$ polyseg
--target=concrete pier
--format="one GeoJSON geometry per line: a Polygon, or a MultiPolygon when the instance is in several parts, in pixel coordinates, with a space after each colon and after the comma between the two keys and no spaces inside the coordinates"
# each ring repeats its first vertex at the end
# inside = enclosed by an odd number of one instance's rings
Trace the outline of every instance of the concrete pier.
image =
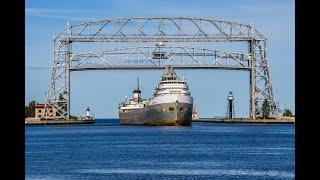
{"type": "Polygon", "coordinates": [[[295,124],[295,118],[290,118],[272,119],[256,119],[242,118],[226,119],[208,118],[200,118],[196,120],[192,120],[192,122],[201,122],[218,123],[243,123],[260,124],[295,124]]]}
{"type": "Polygon", "coordinates": [[[25,121],[25,125],[53,125],[70,124],[91,124],[95,123],[95,120],[93,119],[76,119],[62,120],[58,119],[46,120],[42,120],[39,118],[26,118],[25,121]]]}

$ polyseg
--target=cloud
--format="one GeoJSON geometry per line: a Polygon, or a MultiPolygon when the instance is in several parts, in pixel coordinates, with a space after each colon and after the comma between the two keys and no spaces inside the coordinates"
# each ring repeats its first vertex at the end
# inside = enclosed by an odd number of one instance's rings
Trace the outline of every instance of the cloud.
{"type": "Polygon", "coordinates": [[[66,14],[75,13],[82,13],[95,12],[91,10],[79,9],[69,9],[53,8],[26,8],[25,11],[27,13],[44,13],[48,14],[55,13],[62,13],[66,14]]]}
{"type": "Polygon", "coordinates": [[[55,19],[72,20],[70,21],[80,21],[95,20],[96,18],[80,17],[71,16],[63,15],[58,15],[42,14],[39,14],[35,15],[29,15],[32,16],[38,17],[40,18],[55,19]]]}
{"type": "Polygon", "coordinates": [[[283,11],[289,11],[294,12],[295,7],[294,4],[295,3],[290,4],[288,3],[284,4],[276,3],[262,3],[258,4],[249,4],[239,5],[239,10],[244,11],[242,12],[247,12],[260,14],[261,13],[265,14],[266,13],[270,14],[279,13],[283,14],[283,11]]]}
{"type": "Polygon", "coordinates": [[[25,12],[27,16],[32,16],[42,18],[55,19],[72,20],[77,21],[94,20],[95,18],[76,16],[74,15],[77,14],[86,14],[95,12],[91,10],[77,9],[64,9],[46,8],[27,8],[26,7],[25,12]]]}

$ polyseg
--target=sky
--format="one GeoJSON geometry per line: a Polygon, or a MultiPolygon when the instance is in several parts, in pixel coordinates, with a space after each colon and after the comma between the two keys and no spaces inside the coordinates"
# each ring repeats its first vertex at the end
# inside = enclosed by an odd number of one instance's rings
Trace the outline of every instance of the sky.
{"type": "MultiPolygon", "coordinates": [[[[44,102],[51,71],[50,67],[53,62],[53,36],[63,31],[68,21],[72,24],[93,20],[112,18],[144,16],[184,16],[230,20],[246,24],[252,24],[268,38],[268,61],[275,98],[281,109],[288,108],[295,112],[295,18],[294,1],[282,0],[240,0],[236,1],[232,0],[217,1],[213,0],[104,0],[27,0],[25,10],[25,46],[26,50],[25,59],[26,63],[25,76],[25,104],[34,99],[38,102],[44,102]]],[[[118,118],[118,104],[127,96],[131,96],[132,91],[136,86],[136,78],[140,77],[140,86],[143,98],[151,97],[162,73],[162,70],[133,70],[127,71],[119,70],[117,71],[87,71],[71,73],[71,114],[84,116],[86,107],[90,107],[96,118],[118,118]]],[[[227,92],[232,91],[235,97],[234,105],[236,117],[247,117],[249,113],[249,76],[248,72],[214,70],[177,70],[178,75],[186,77],[192,95],[194,99],[194,105],[198,107],[200,117],[224,116],[227,109],[227,92]]]]}

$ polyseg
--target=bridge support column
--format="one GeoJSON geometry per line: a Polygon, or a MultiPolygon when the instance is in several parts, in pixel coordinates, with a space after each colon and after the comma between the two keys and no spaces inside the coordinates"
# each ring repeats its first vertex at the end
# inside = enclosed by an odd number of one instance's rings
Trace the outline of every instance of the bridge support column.
{"type": "Polygon", "coordinates": [[[253,41],[249,41],[249,56],[250,54],[249,63],[249,68],[250,66],[249,75],[249,114],[250,118],[254,119],[256,118],[256,114],[255,91],[255,76],[254,78],[255,70],[255,56],[253,51],[254,51],[253,45],[253,41]]]}
{"type": "Polygon", "coordinates": [[[71,48],[71,44],[69,40],[66,46],[67,46],[67,59],[68,61],[66,71],[67,69],[67,77],[66,84],[67,82],[66,88],[67,86],[67,93],[66,97],[67,109],[66,116],[69,120],[70,118],[70,98],[71,100],[70,95],[70,87],[71,79],[70,81],[71,76],[70,75],[71,59],[72,52],[71,48]]]}

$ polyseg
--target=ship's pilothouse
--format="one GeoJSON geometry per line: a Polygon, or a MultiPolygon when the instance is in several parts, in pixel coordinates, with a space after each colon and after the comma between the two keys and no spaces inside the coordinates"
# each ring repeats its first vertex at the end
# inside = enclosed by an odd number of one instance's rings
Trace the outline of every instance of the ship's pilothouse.
{"type": "Polygon", "coordinates": [[[182,80],[179,79],[179,78],[173,70],[172,67],[167,67],[162,77],[160,82],[157,86],[155,90],[154,96],[158,96],[168,94],[175,94],[190,95],[190,93],[186,81],[182,80]]]}
{"type": "Polygon", "coordinates": [[[172,67],[168,67],[167,66],[163,75],[160,80],[159,84],[156,86],[155,91],[153,95],[154,96],[150,98],[148,102],[149,105],[170,102],[177,102],[175,101],[187,103],[192,103],[192,97],[187,84],[186,81],[180,79],[175,72],[172,67]]]}
{"type": "Polygon", "coordinates": [[[190,95],[190,92],[187,85],[185,81],[178,81],[172,80],[174,81],[164,81],[160,82],[160,84],[156,87],[155,91],[154,96],[158,96],[168,94],[177,94],[190,95]]]}

